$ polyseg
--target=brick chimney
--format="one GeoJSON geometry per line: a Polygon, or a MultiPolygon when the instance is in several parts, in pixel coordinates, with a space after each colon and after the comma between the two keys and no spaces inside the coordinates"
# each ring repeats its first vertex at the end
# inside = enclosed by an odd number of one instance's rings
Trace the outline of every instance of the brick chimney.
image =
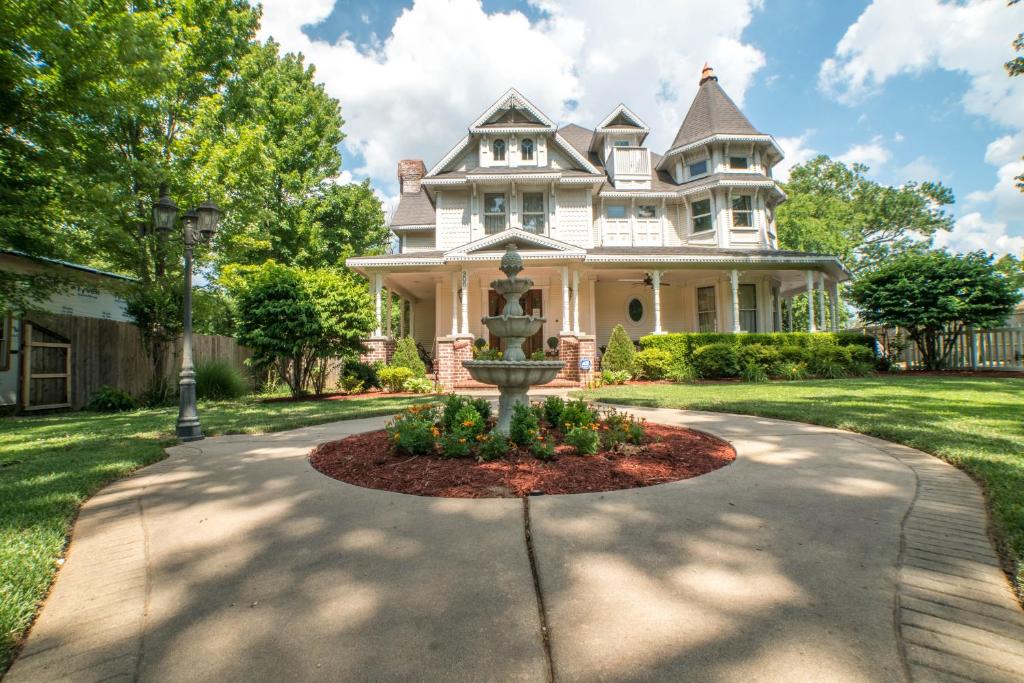
{"type": "Polygon", "coordinates": [[[398,163],[398,177],[400,181],[400,193],[404,195],[407,194],[416,194],[420,192],[421,180],[426,173],[426,169],[423,161],[414,159],[412,160],[403,160],[398,163]]]}

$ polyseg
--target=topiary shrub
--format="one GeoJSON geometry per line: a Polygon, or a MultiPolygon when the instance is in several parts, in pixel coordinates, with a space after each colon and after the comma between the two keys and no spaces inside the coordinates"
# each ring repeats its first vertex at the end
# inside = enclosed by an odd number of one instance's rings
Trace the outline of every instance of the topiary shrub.
{"type": "Polygon", "coordinates": [[[632,376],[634,369],[634,364],[636,352],[633,342],[625,331],[624,327],[620,324],[615,326],[610,337],[606,350],[601,359],[601,366],[604,370],[628,372],[632,376]]]}
{"type": "Polygon", "coordinates": [[[86,406],[86,410],[97,412],[121,412],[131,410],[136,407],[136,401],[126,392],[115,387],[107,385],[104,385],[92,393],[86,406]]]}
{"type": "Polygon", "coordinates": [[[405,367],[412,371],[414,377],[424,377],[426,374],[426,367],[419,355],[415,340],[411,337],[407,336],[399,339],[395,350],[389,365],[393,367],[405,367]]]}
{"type": "Polygon", "coordinates": [[[195,369],[196,393],[198,399],[205,400],[223,400],[236,399],[246,394],[249,388],[246,380],[240,371],[231,364],[221,361],[207,361],[197,365],[195,369]]]}
{"type": "Polygon", "coordinates": [[[647,348],[636,353],[634,359],[634,377],[638,379],[659,380],[666,378],[673,369],[672,357],[668,351],[656,348],[647,348]]]}
{"type": "Polygon", "coordinates": [[[707,379],[731,378],[739,375],[740,369],[737,346],[729,343],[714,343],[697,348],[693,354],[693,367],[699,377],[707,379]]]}
{"type": "Polygon", "coordinates": [[[557,351],[559,343],[559,339],[555,336],[550,336],[546,341],[547,345],[552,352],[557,351]]]}
{"type": "Polygon", "coordinates": [[[389,392],[395,393],[403,391],[405,382],[414,377],[413,371],[406,367],[384,366],[378,370],[378,377],[381,384],[384,389],[389,392]]]}

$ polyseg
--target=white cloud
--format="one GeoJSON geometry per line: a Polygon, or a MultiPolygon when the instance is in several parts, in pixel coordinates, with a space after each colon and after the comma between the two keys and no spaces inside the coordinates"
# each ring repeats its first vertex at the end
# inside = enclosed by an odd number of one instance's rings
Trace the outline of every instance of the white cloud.
{"type": "Polygon", "coordinates": [[[882,136],[877,136],[869,143],[853,145],[844,153],[836,157],[840,161],[847,164],[863,164],[876,171],[891,159],[891,153],[885,145],[882,136]]]}
{"type": "Polygon", "coordinates": [[[1018,186],[1016,178],[1024,174],[1024,160],[1020,155],[1024,147],[1024,131],[1015,135],[1010,135],[999,138],[988,145],[985,157],[986,162],[994,166],[998,166],[996,183],[991,190],[972,192],[965,199],[965,205],[972,209],[989,211],[994,215],[996,220],[1018,226],[1024,226],[1024,194],[1018,186]]]}
{"type": "Polygon", "coordinates": [[[937,233],[934,244],[939,247],[945,247],[955,251],[966,252],[979,250],[999,254],[1011,253],[1019,256],[1024,248],[1024,237],[1007,235],[1008,225],[1004,222],[987,220],[978,212],[970,212],[957,220],[952,231],[945,233],[937,233]]]}
{"type": "Polygon", "coordinates": [[[897,178],[899,182],[908,181],[915,181],[919,182],[930,181],[947,181],[949,176],[940,169],[925,155],[920,155],[910,162],[896,169],[897,178]]]}
{"type": "Polygon", "coordinates": [[[291,0],[266,0],[260,37],[273,36],[286,51],[301,51],[317,69],[317,79],[342,103],[347,148],[361,153],[366,165],[353,170],[357,176],[371,176],[376,186],[394,192],[396,162],[403,158],[422,158],[430,166],[464,135],[466,126],[510,86],[518,88],[553,119],[593,125],[621,101],[639,114],[653,128],[648,144],[657,151],[669,145],[695,92],[701,65],[708,59],[731,96],[740,104],[765,60],[763,54],[740,38],[762,0],[722,0],[634,3],[629,10],[629,28],[624,28],[621,3],[610,0],[532,0],[547,16],[534,24],[519,12],[487,14],[477,0],[418,0],[398,17],[390,34],[371,46],[357,45],[344,36],[334,44],[308,38],[300,28],[320,22],[330,14],[334,0],[296,3],[291,0]]]}
{"type": "Polygon", "coordinates": [[[818,155],[819,151],[806,145],[808,139],[815,131],[807,130],[800,136],[776,138],[776,141],[782,149],[784,154],[784,159],[773,168],[773,176],[781,182],[788,181],[791,168],[803,163],[818,155]]]}

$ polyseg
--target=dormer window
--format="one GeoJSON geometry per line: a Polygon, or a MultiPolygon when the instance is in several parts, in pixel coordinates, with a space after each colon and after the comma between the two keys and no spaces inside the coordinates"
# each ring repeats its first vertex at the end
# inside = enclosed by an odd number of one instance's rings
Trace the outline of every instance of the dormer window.
{"type": "Polygon", "coordinates": [[[613,146],[618,147],[626,147],[630,146],[630,141],[623,139],[613,140],[613,146]]]}
{"type": "Polygon", "coordinates": [[[532,161],[534,158],[534,143],[532,139],[523,139],[520,145],[522,161],[532,161]]]}
{"type": "Polygon", "coordinates": [[[690,164],[688,168],[689,177],[691,178],[707,174],[708,172],[708,161],[706,159],[690,164]]]}
{"type": "Polygon", "coordinates": [[[752,197],[748,195],[741,195],[732,198],[732,222],[734,227],[748,228],[753,227],[752,197]]]}
{"type": "Polygon", "coordinates": [[[491,146],[493,159],[496,161],[504,161],[506,157],[506,144],[504,140],[499,139],[493,141],[491,146]]]}
{"type": "Polygon", "coordinates": [[[749,162],[749,158],[744,156],[729,156],[729,168],[733,170],[746,170],[750,168],[749,162]]]}

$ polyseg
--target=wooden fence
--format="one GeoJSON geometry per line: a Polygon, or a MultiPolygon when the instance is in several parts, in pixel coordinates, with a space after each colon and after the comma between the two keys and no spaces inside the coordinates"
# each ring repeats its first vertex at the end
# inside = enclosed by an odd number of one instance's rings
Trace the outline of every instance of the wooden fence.
{"type": "MultiPolygon", "coordinates": [[[[966,327],[955,342],[946,359],[945,366],[949,369],[978,369],[1024,371],[1024,327],[1014,326],[976,330],[966,327]]],[[[902,337],[906,344],[902,357],[908,368],[922,368],[921,355],[915,343],[906,339],[906,334],[902,333],[902,337]]],[[[896,330],[867,329],[865,333],[876,337],[884,348],[896,335],[896,330]]],[[[940,346],[940,351],[945,351],[945,346],[940,346]]]]}
{"type": "MultiPolygon", "coordinates": [[[[66,405],[77,410],[86,404],[93,392],[105,384],[139,396],[151,383],[154,373],[148,356],[142,346],[141,336],[135,325],[96,318],[35,313],[26,318],[23,329],[31,324],[33,337],[38,341],[46,339],[49,344],[65,343],[70,346],[67,356],[66,405]]],[[[197,364],[212,360],[229,362],[248,376],[248,367],[243,363],[252,354],[228,336],[193,335],[193,359],[197,364]]],[[[33,386],[32,381],[40,381],[38,373],[53,368],[39,366],[40,362],[52,366],[56,359],[33,360],[31,363],[39,368],[36,380],[31,377],[33,368],[23,361],[21,371],[22,396],[19,402],[23,409],[41,409],[43,388],[41,384],[33,386]]],[[[172,381],[176,380],[181,365],[181,341],[167,355],[163,375],[172,381]]],[[[46,387],[46,396],[51,397],[61,392],[58,386],[46,387]]],[[[53,372],[44,372],[50,384],[57,385],[53,372]]],[[[23,336],[23,354],[30,340],[23,336]]]]}

